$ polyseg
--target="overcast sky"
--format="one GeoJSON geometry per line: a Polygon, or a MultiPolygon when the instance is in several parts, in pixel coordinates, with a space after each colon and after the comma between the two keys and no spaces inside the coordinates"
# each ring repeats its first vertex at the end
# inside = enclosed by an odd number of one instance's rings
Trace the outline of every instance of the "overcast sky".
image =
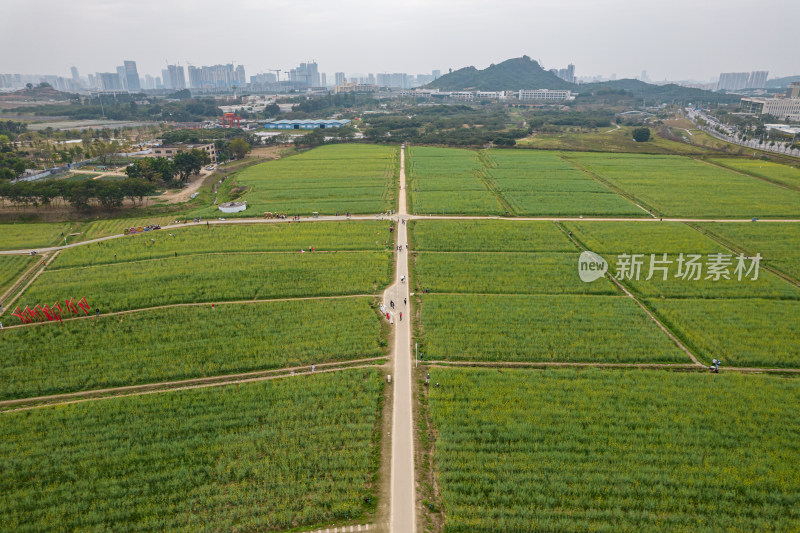
{"type": "Polygon", "coordinates": [[[76,65],[81,74],[112,71],[126,59],[136,60],[140,74],[158,75],[167,63],[206,65],[232,62],[245,65],[247,76],[272,69],[288,70],[302,61],[316,60],[322,73],[406,72],[413,74],[473,65],[479,68],[524,54],[540,61],[546,69],[575,64],[577,76],[617,74],[617,78],[638,76],[645,69],[652,80],[710,79],[728,71],[770,70],[770,78],[800,74],[796,40],[800,32],[800,0],[774,0],[758,3],[740,0],[403,0],[396,2],[369,0],[0,0],[0,72],[8,73],[69,75],[69,66],[76,65]]]}

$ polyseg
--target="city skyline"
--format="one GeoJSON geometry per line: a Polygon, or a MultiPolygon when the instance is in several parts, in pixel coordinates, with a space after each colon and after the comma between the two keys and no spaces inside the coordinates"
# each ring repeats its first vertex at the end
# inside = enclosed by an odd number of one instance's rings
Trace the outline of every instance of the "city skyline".
{"type": "Polygon", "coordinates": [[[651,80],[711,80],[721,72],[768,70],[773,78],[798,74],[792,54],[779,51],[792,49],[793,22],[800,13],[800,5],[789,0],[776,0],[770,7],[787,15],[758,26],[740,15],[745,2],[712,0],[698,4],[684,0],[650,2],[646,8],[629,0],[611,0],[600,6],[588,0],[576,0],[562,4],[505,0],[489,5],[470,0],[465,3],[413,0],[403,9],[361,0],[346,0],[334,3],[310,0],[299,5],[285,0],[257,3],[250,0],[237,0],[226,5],[238,24],[220,29],[208,23],[208,13],[220,7],[205,0],[191,3],[175,2],[166,6],[147,0],[135,3],[127,0],[107,4],[89,0],[77,0],[67,5],[50,0],[31,2],[8,0],[0,26],[0,45],[6,49],[25,41],[23,52],[3,57],[0,71],[24,74],[55,74],[69,78],[71,65],[85,73],[110,71],[126,58],[136,60],[140,75],[157,75],[168,64],[190,66],[237,63],[251,73],[291,69],[304,62],[317,61],[321,73],[419,73],[475,66],[479,68],[525,54],[540,61],[545,69],[560,68],[571,63],[577,65],[581,75],[636,77],[646,69],[651,80]],[[93,32],[71,32],[65,28],[92,23],[93,32]],[[26,28],[36,21],[37,39],[31,39],[26,28]],[[278,43],[288,41],[293,45],[279,52],[263,52],[280,49],[278,43]],[[141,40],[141,28],[154,38],[141,40]],[[357,28],[358,32],[341,32],[346,28],[357,28]],[[159,17],[151,17],[154,8],[159,10],[159,17]],[[506,7],[518,15],[510,18],[506,7]],[[42,20],[41,11],[51,14],[42,20]]]}

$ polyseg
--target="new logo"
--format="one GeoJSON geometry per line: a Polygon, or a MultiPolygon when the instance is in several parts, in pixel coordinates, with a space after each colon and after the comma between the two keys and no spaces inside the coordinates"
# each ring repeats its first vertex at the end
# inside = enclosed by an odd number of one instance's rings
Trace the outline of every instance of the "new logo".
{"type": "Polygon", "coordinates": [[[599,255],[590,251],[585,251],[580,254],[578,265],[579,271],[579,275],[582,281],[587,283],[592,282],[604,276],[608,269],[608,263],[599,255]]]}

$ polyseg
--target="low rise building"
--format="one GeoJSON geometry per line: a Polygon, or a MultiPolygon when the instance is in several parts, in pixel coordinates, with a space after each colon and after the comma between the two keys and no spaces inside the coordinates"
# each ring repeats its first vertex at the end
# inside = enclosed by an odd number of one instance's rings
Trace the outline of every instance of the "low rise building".
{"type": "Polygon", "coordinates": [[[293,120],[281,119],[283,120],[272,121],[265,123],[264,128],[267,129],[284,129],[288,130],[311,129],[324,129],[337,128],[346,125],[351,122],[349,119],[340,119],[330,120],[326,119],[316,120],[293,120]]]}
{"type": "Polygon", "coordinates": [[[741,111],[744,113],[750,113],[758,115],[769,114],[781,120],[789,119],[795,121],[800,121],[800,98],[741,98],[741,111]]]}
{"type": "Polygon", "coordinates": [[[522,101],[534,100],[537,101],[564,101],[573,99],[571,91],[567,90],[557,90],[540,89],[536,90],[520,90],[518,93],[518,99],[522,101]]]}
{"type": "Polygon", "coordinates": [[[373,93],[378,91],[379,89],[377,85],[371,84],[351,82],[352,83],[343,83],[334,87],[334,91],[336,94],[343,93],[373,93]]]}
{"type": "Polygon", "coordinates": [[[215,143],[209,143],[207,144],[185,144],[163,145],[154,146],[151,151],[155,157],[161,157],[172,158],[178,153],[194,149],[198,149],[206,152],[209,156],[212,162],[217,162],[215,143]]]}

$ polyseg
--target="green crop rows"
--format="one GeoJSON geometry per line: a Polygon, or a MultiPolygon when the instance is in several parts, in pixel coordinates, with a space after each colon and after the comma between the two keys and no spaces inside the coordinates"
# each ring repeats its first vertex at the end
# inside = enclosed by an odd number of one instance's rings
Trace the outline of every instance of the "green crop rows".
{"type": "Polygon", "coordinates": [[[383,354],[380,344],[385,344],[378,316],[371,308],[371,297],[223,305],[171,308],[65,322],[62,327],[56,324],[8,329],[2,333],[4,356],[0,369],[0,399],[28,397],[95,389],[228,374],[318,363],[376,357],[383,354]]]}
{"type": "Polygon", "coordinates": [[[734,218],[794,216],[800,215],[800,191],[787,190],[770,183],[685,157],[623,154],[597,154],[573,153],[565,157],[636,198],[658,215],[671,216],[712,217],[734,218]]]}
{"type": "Polygon", "coordinates": [[[62,234],[66,236],[75,231],[83,224],[73,222],[71,223],[14,224],[0,224],[0,250],[12,250],[48,247],[64,243],[62,234]]]}
{"type": "Polygon", "coordinates": [[[464,214],[499,215],[505,212],[500,202],[487,188],[479,176],[484,167],[476,152],[459,149],[420,147],[412,147],[408,149],[406,171],[408,182],[409,212],[419,214],[464,214]]]}
{"type": "Polygon", "coordinates": [[[391,237],[388,222],[361,221],[344,223],[339,222],[262,224],[244,225],[223,225],[191,227],[183,229],[155,231],[73,248],[62,251],[49,268],[54,269],[77,266],[85,266],[137,260],[171,257],[176,253],[180,256],[191,254],[273,251],[285,251],[298,252],[302,249],[308,251],[313,248],[320,251],[387,250],[391,237]]]}
{"type": "Polygon", "coordinates": [[[641,216],[645,213],[633,203],[619,196],[603,184],[593,179],[553,152],[514,150],[491,150],[482,154],[489,167],[486,172],[491,182],[500,194],[508,203],[514,213],[520,215],[624,215],[641,216]]]}
{"type": "Polygon", "coordinates": [[[322,214],[367,213],[376,213],[395,208],[396,201],[395,184],[397,169],[399,165],[399,151],[396,147],[364,145],[333,145],[319,148],[303,154],[257,165],[246,169],[235,176],[239,185],[251,188],[244,198],[249,204],[244,216],[267,211],[309,215],[314,211],[322,214]]]}
{"type": "Polygon", "coordinates": [[[710,159],[710,161],[716,164],[759,177],[796,188],[800,188],[800,165],[796,164],[793,166],[775,163],[767,161],[749,159],[727,158],[722,159],[710,159]]]}
{"type": "MultiPolygon", "coordinates": [[[[9,255],[4,255],[0,257],[0,295],[2,295],[18,278],[26,269],[32,266],[38,259],[29,256],[9,255]]],[[[0,305],[5,302],[0,301],[0,305]]]]}
{"type": "Polygon", "coordinates": [[[609,273],[619,274],[619,254],[643,254],[639,279],[622,280],[634,293],[646,299],[648,306],[705,360],[720,359],[728,366],[754,366],[799,367],[796,322],[800,292],[798,287],[760,266],[757,280],[743,272],[741,281],[736,273],[738,250],[744,250],[748,256],[761,253],[766,262],[790,274],[796,271],[796,263],[799,258],[797,231],[793,224],[716,223],[699,225],[702,230],[723,236],[726,241],[734,244],[734,250],[730,250],[702,233],[685,224],[654,222],[625,224],[609,222],[567,222],[566,226],[583,245],[604,257],[609,264],[609,273]],[[699,280],[678,278],[678,261],[681,254],[700,254],[703,269],[699,280]],[[731,263],[726,272],[730,279],[713,276],[707,268],[709,253],[729,256],[731,263]],[[664,261],[664,252],[666,256],[667,280],[663,279],[663,271],[654,270],[652,278],[648,280],[654,254],[657,261],[664,261]]]}
{"type": "Polygon", "coordinates": [[[767,225],[748,223],[707,223],[698,225],[701,229],[721,238],[735,248],[749,255],[761,254],[766,265],[772,266],[781,272],[790,276],[796,281],[800,281],[800,226],[795,223],[781,223],[775,222],[767,225]]]}
{"type": "Polygon", "coordinates": [[[92,307],[109,312],[185,303],[369,294],[387,285],[393,269],[390,252],[309,252],[304,254],[298,253],[254,253],[193,255],[116,264],[65,269],[44,272],[23,295],[19,304],[32,306],[72,298],[86,297],[92,307]]]}
{"type": "Polygon", "coordinates": [[[420,349],[428,360],[480,361],[652,363],[690,363],[688,356],[678,349],[674,344],[630,298],[613,296],[536,295],[446,295],[426,294],[421,297],[420,349]]]}
{"type": "Polygon", "coordinates": [[[800,452],[797,437],[800,420],[795,407],[800,401],[800,388],[795,380],[732,374],[717,376],[656,371],[585,370],[509,371],[465,369],[431,369],[431,380],[440,384],[429,391],[430,414],[436,428],[435,459],[447,533],[587,531],[612,532],[700,531],[707,532],[756,531],[795,531],[800,523],[800,471],[796,459],[800,452]]]}
{"type": "Polygon", "coordinates": [[[370,369],[294,378],[236,386],[147,395],[5,414],[0,419],[0,480],[2,529],[21,533],[39,531],[259,531],[283,529],[362,517],[374,495],[372,481],[376,471],[376,423],[382,400],[383,382],[379,371],[370,369]]]}
{"type": "Polygon", "coordinates": [[[443,220],[431,221],[420,220],[410,222],[412,249],[423,251],[524,252],[574,252],[578,250],[552,222],[520,222],[500,220],[443,220]]]}

